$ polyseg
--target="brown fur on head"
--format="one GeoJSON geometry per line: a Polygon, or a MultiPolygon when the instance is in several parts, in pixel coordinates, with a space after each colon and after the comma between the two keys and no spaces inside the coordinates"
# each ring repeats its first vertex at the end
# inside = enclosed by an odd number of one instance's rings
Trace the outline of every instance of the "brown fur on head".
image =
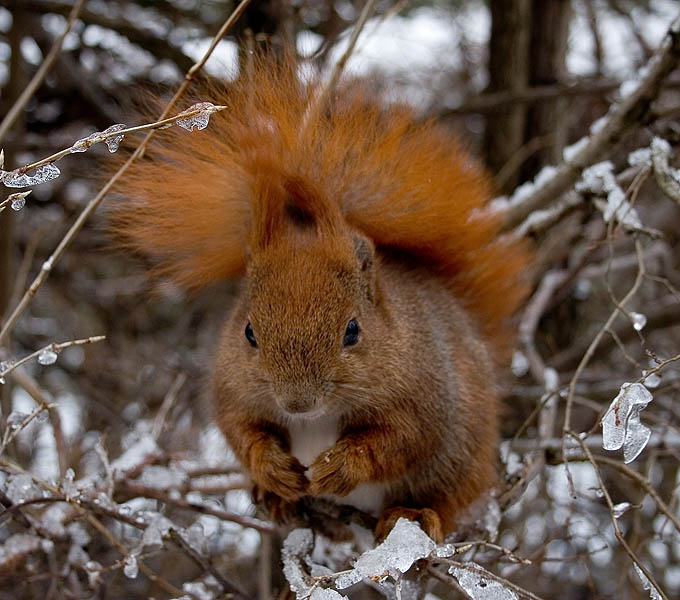
{"type": "Polygon", "coordinates": [[[358,366],[356,356],[364,339],[362,324],[373,310],[374,288],[374,248],[370,241],[348,227],[343,221],[338,207],[329,201],[323,191],[292,177],[269,170],[268,175],[259,182],[254,206],[255,220],[259,225],[250,236],[250,256],[244,298],[247,308],[247,321],[255,347],[249,348],[250,358],[268,379],[278,408],[285,414],[316,416],[322,413],[340,413],[343,407],[336,406],[335,383],[346,380],[358,366]],[[348,328],[356,327],[358,335],[347,337],[348,328]]]}

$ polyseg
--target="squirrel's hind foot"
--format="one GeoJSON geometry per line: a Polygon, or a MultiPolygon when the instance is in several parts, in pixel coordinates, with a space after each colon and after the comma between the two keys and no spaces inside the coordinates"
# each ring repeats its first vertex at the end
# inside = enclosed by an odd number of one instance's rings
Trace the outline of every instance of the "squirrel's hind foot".
{"type": "Polygon", "coordinates": [[[384,540],[397,522],[399,518],[405,518],[419,523],[426,534],[438,543],[442,543],[444,538],[441,520],[437,512],[429,508],[418,509],[402,507],[395,507],[384,510],[374,530],[376,541],[380,542],[384,540]]]}

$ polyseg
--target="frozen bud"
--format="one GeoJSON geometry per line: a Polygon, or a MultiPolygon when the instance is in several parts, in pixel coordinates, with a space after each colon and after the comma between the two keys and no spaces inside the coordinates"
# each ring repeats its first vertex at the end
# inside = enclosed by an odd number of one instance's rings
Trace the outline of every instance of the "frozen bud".
{"type": "Polygon", "coordinates": [[[27,191],[15,193],[10,195],[7,199],[10,203],[11,208],[16,211],[20,211],[25,205],[26,201],[26,197],[30,194],[32,190],[27,190],[27,191]]]}
{"type": "Polygon", "coordinates": [[[99,585],[102,573],[102,565],[96,561],[90,560],[85,564],[85,568],[88,578],[88,582],[91,587],[95,587],[99,585]]]}
{"type": "Polygon", "coordinates": [[[31,176],[18,169],[14,171],[2,173],[2,182],[7,187],[19,188],[32,186],[47,182],[57,178],[60,174],[60,170],[52,162],[37,168],[35,175],[31,176]]]}
{"type": "Polygon", "coordinates": [[[37,359],[39,364],[44,365],[51,365],[55,363],[58,357],[57,353],[50,349],[46,349],[39,352],[37,359]]]}
{"type": "Polygon", "coordinates": [[[138,575],[139,569],[136,557],[128,554],[124,561],[123,571],[125,576],[131,579],[135,579],[138,575]]]}
{"type": "Polygon", "coordinates": [[[87,150],[91,144],[89,137],[87,138],[83,138],[77,141],[71,146],[70,151],[72,153],[78,153],[87,151],[87,150]]]}
{"type": "Polygon", "coordinates": [[[573,289],[573,293],[574,297],[578,300],[585,300],[589,298],[592,292],[592,284],[590,280],[584,278],[580,278],[576,283],[573,289]]]}
{"type": "Polygon", "coordinates": [[[448,558],[452,556],[456,553],[456,548],[451,544],[445,544],[438,546],[435,550],[435,556],[439,558],[448,558]]]}
{"type": "MultiPolygon", "coordinates": [[[[124,137],[124,135],[120,135],[105,139],[105,143],[110,153],[115,153],[118,149],[120,144],[124,137]]],[[[127,127],[125,124],[116,124],[111,126],[102,132],[102,134],[108,134],[123,130],[127,127]]]]}
{"type": "Polygon", "coordinates": [[[643,314],[635,312],[629,313],[633,323],[633,328],[637,331],[641,331],[645,326],[647,322],[647,317],[643,314]]]}
{"type": "Polygon", "coordinates": [[[189,131],[193,131],[194,127],[201,131],[207,127],[209,120],[209,116],[215,111],[216,107],[211,102],[201,102],[193,105],[181,113],[179,114],[181,115],[198,111],[197,113],[187,118],[176,121],[177,125],[189,131]]]}
{"type": "Polygon", "coordinates": [[[522,377],[528,373],[529,369],[529,362],[527,358],[523,353],[519,351],[515,351],[513,355],[512,360],[511,369],[513,374],[517,377],[522,377]]]}
{"type": "Polygon", "coordinates": [[[543,373],[545,384],[546,391],[556,391],[559,386],[559,374],[555,369],[551,367],[545,368],[543,373]]]}
{"type": "Polygon", "coordinates": [[[624,502],[613,505],[613,509],[612,513],[615,518],[619,518],[629,510],[632,508],[632,504],[628,502],[624,502]]]}
{"type": "Polygon", "coordinates": [[[77,485],[74,483],[75,475],[73,468],[68,468],[63,477],[61,481],[60,486],[64,493],[68,498],[73,498],[77,495],[78,491],[77,485]]]}

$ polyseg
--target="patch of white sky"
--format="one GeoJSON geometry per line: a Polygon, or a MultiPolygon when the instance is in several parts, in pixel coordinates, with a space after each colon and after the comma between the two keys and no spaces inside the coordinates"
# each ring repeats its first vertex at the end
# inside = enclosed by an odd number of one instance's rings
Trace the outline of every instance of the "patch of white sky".
{"type": "MultiPolygon", "coordinates": [[[[424,100],[423,82],[436,80],[436,74],[460,68],[463,57],[463,42],[467,49],[466,59],[479,68],[472,82],[473,91],[482,91],[486,84],[485,49],[490,30],[490,15],[486,3],[474,0],[464,4],[460,10],[452,11],[439,7],[419,7],[405,16],[395,15],[385,19],[377,17],[368,21],[347,68],[348,72],[359,75],[378,71],[398,83],[396,94],[400,99],[418,103],[424,100]]],[[[598,25],[604,53],[603,70],[605,75],[623,79],[632,74],[642,58],[628,19],[609,10],[598,3],[598,25]]],[[[595,75],[594,42],[583,3],[576,0],[574,17],[570,28],[567,67],[572,76],[595,75]]],[[[633,7],[631,17],[648,46],[653,48],[658,44],[678,10],[677,0],[651,0],[650,11],[633,7]]],[[[237,47],[233,41],[222,40],[204,67],[209,74],[232,79],[237,73],[237,47]]],[[[206,37],[171,41],[192,59],[199,60],[212,41],[206,37]]],[[[296,44],[301,54],[309,56],[320,47],[321,37],[310,31],[301,31],[296,44]]],[[[94,44],[124,46],[119,36],[97,32],[91,27],[85,27],[86,45],[93,45],[93,37],[100,38],[94,44]]],[[[342,37],[330,56],[336,60],[343,54],[351,31],[351,27],[342,37]]],[[[8,10],[0,8],[0,31],[9,31],[13,17],[8,10]]],[[[63,22],[63,18],[43,19],[45,27],[54,35],[63,22]]],[[[35,62],[36,54],[22,48],[30,62],[35,62]]],[[[0,84],[6,75],[7,68],[0,67],[0,84]]],[[[0,58],[8,53],[8,48],[0,47],[0,58]]],[[[122,59],[129,51],[119,50],[122,59]]]]}

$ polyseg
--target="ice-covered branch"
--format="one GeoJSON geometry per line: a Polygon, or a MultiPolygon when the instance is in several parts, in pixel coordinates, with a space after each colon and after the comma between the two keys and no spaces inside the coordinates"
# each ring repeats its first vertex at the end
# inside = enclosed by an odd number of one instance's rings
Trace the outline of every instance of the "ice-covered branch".
{"type": "Polygon", "coordinates": [[[680,54],[680,15],[671,25],[656,52],[635,78],[624,83],[620,88],[620,101],[612,106],[606,116],[599,120],[591,126],[590,135],[581,140],[570,149],[565,150],[565,160],[560,165],[538,175],[534,183],[521,185],[510,199],[505,212],[505,229],[514,229],[535,210],[543,209],[556,200],[577,182],[583,169],[601,159],[604,152],[612,146],[626,129],[640,122],[657,94],[661,82],[676,65],[680,54]]]}
{"type": "Polygon", "coordinates": [[[111,153],[116,152],[125,135],[151,130],[164,129],[174,124],[191,131],[195,128],[201,130],[207,127],[210,115],[228,108],[224,106],[214,105],[209,102],[199,102],[174,116],[159,120],[153,123],[132,127],[127,127],[122,124],[115,124],[100,132],[96,132],[75,142],[71,146],[49,156],[11,171],[0,171],[0,180],[6,187],[17,188],[32,186],[52,180],[59,176],[60,172],[54,163],[68,155],[87,151],[93,145],[104,142],[111,153]],[[36,169],[36,174],[32,176],[26,172],[36,169]]]}

